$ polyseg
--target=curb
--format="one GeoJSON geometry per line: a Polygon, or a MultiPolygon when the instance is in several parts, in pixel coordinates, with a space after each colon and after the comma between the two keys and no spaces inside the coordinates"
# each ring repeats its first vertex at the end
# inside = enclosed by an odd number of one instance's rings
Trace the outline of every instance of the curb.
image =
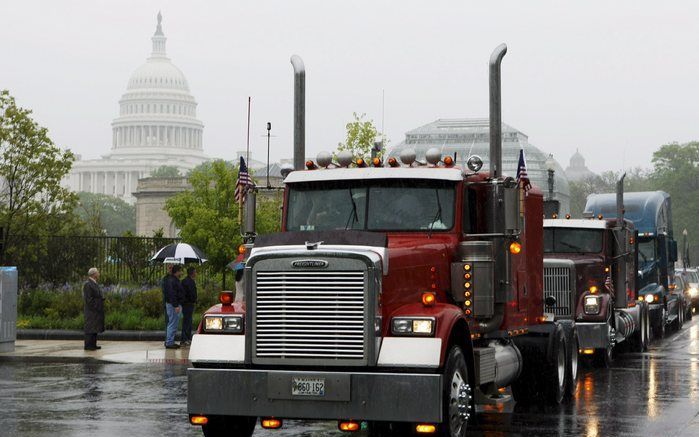
{"type": "MultiPolygon", "coordinates": [[[[74,330],[35,329],[17,329],[17,340],[84,340],[85,336],[84,331],[74,330]]],[[[165,331],[108,331],[98,334],[98,340],[123,341],[163,341],[165,337],[165,331]]],[[[176,341],[180,340],[180,332],[176,336],[176,341]]]]}

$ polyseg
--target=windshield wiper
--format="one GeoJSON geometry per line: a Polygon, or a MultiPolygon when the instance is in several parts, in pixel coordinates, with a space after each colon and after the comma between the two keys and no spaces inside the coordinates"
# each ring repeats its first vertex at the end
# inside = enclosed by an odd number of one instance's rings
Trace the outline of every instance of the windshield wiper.
{"type": "Polygon", "coordinates": [[[437,211],[435,216],[433,220],[430,224],[430,226],[428,234],[428,238],[431,238],[432,232],[434,228],[435,223],[438,221],[442,222],[441,221],[442,215],[442,208],[439,196],[439,189],[436,188],[435,191],[436,195],[437,207],[437,211]]]}
{"type": "Polygon", "coordinates": [[[357,206],[355,201],[353,197],[353,192],[351,187],[349,187],[349,191],[351,203],[352,205],[352,209],[346,223],[345,230],[349,229],[351,224],[352,226],[354,223],[359,221],[357,213],[357,206]]]}

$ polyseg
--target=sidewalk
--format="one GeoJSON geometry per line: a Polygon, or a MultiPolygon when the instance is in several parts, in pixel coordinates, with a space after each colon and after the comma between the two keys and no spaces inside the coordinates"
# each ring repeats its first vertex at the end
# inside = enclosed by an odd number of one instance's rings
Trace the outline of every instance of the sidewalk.
{"type": "Polygon", "coordinates": [[[9,361],[17,362],[82,363],[119,363],[142,364],[169,364],[188,365],[188,347],[175,350],[165,348],[162,341],[102,341],[98,340],[101,349],[97,351],[84,351],[83,340],[16,340],[14,352],[0,353],[0,363],[9,361]]]}

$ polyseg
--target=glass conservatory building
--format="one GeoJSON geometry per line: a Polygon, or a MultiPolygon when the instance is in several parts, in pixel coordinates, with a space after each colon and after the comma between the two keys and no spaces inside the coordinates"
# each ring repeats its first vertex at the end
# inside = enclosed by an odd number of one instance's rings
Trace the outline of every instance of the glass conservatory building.
{"type": "MultiPolygon", "coordinates": [[[[405,136],[405,140],[389,151],[388,157],[398,157],[403,149],[414,149],[418,160],[424,160],[426,151],[431,148],[436,147],[440,149],[443,156],[456,154],[456,164],[463,166],[470,155],[479,155],[484,161],[484,170],[488,171],[489,161],[489,119],[439,119],[433,122],[407,132],[405,136]]],[[[517,168],[520,148],[524,150],[528,174],[532,184],[538,186],[544,194],[544,198],[548,198],[548,176],[546,162],[548,155],[529,143],[527,135],[503,122],[502,128],[503,144],[503,175],[515,177],[517,168]]],[[[560,201],[560,214],[568,213],[570,209],[570,194],[568,180],[562,167],[555,161],[554,186],[553,199],[560,201]]]]}

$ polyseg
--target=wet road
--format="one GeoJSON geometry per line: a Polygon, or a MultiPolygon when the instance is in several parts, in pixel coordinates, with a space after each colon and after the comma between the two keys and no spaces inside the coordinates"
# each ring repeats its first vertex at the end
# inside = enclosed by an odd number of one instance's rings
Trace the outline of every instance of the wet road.
{"type": "MultiPolygon", "coordinates": [[[[187,424],[186,407],[186,366],[180,365],[75,364],[24,364],[0,362],[0,436],[158,436],[162,435],[195,436],[201,435],[198,429],[187,424]]],[[[616,436],[635,435],[699,436],[699,323],[696,319],[680,331],[655,344],[645,354],[625,354],[616,361],[611,369],[593,369],[583,367],[578,395],[570,404],[557,407],[521,408],[510,402],[499,408],[488,408],[480,414],[468,435],[503,436],[616,436]]],[[[256,436],[324,436],[343,435],[336,431],[336,423],[318,422],[309,423],[287,422],[281,431],[256,431],[256,436]]]]}

